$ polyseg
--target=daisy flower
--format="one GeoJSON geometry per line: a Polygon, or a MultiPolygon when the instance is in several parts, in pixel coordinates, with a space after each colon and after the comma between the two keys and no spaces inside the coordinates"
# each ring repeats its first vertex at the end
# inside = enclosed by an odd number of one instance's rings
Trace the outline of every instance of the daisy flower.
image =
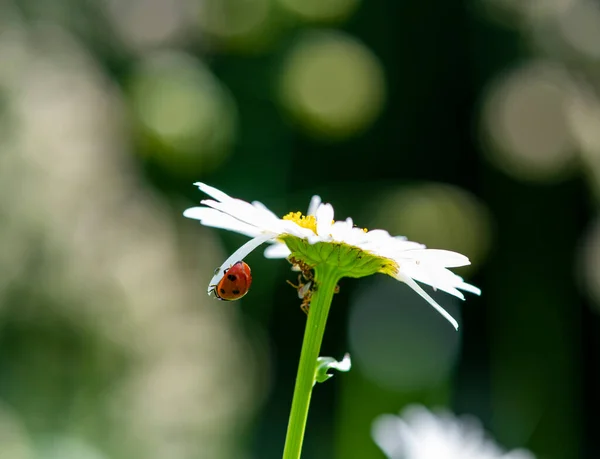
{"type": "Polygon", "coordinates": [[[334,222],[334,210],[331,204],[323,203],[318,195],[312,197],[306,216],[299,212],[291,212],[280,218],[257,200],[251,203],[234,198],[211,186],[198,182],[199,189],[212,198],[201,201],[202,206],[189,208],[184,213],[185,217],[199,220],[204,225],[240,233],[252,238],[230,256],[215,273],[209,284],[208,293],[212,293],[227,269],[261,245],[268,244],[264,254],[268,258],[284,258],[301,262],[311,268],[327,265],[336,271],[336,277],[362,277],[377,273],[383,273],[405,283],[430,304],[458,330],[458,322],[436,302],[418,283],[426,284],[462,299],[464,295],[461,290],[480,295],[480,290],[447,269],[471,264],[466,256],[452,251],[428,249],[423,245],[398,236],[392,236],[385,230],[377,229],[369,231],[355,226],[351,218],[334,222]]]}
{"type": "Polygon", "coordinates": [[[374,421],[372,429],[373,439],[386,455],[388,459],[535,459],[534,455],[527,450],[521,449],[505,452],[490,438],[485,433],[478,420],[468,417],[458,418],[446,411],[435,414],[423,407],[414,405],[407,407],[400,416],[388,415],[382,415],[374,421]]]}

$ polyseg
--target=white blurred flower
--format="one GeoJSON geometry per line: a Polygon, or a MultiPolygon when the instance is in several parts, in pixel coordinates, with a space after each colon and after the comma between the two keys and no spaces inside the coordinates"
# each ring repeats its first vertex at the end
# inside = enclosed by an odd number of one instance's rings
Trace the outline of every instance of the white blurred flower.
{"type": "Polygon", "coordinates": [[[466,256],[451,251],[427,249],[424,245],[409,241],[402,237],[393,237],[386,231],[377,229],[370,231],[355,226],[351,218],[341,221],[334,221],[334,211],[332,205],[322,203],[320,197],[313,196],[306,216],[299,212],[292,212],[280,218],[259,202],[250,203],[231,197],[219,190],[202,183],[196,183],[199,189],[215,199],[202,200],[205,207],[194,207],[186,210],[183,216],[199,220],[204,225],[225,229],[253,237],[228,258],[216,272],[208,287],[210,295],[226,270],[263,243],[271,244],[265,251],[266,258],[285,258],[292,257],[312,268],[322,263],[335,266],[341,277],[361,277],[377,273],[387,274],[407,284],[420,295],[452,324],[457,329],[459,324],[419,286],[416,281],[424,283],[462,299],[465,297],[458,289],[480,295],[480,291],[446,268],[469,265],[470,261],[466,256]]]}
{"type": "Polygon", "coordinates": [[[458,418],[451,413],[446,411],[439,412],[434,414],[421,406],[409,406],[398,416],[386,414],[378,417],[374,422],[372,428],[373,439],[389,459],[535,459],[534,455],[525,449],[521,449],[505,452],[485,432],[477,419],[470,417],[458,418]]]}

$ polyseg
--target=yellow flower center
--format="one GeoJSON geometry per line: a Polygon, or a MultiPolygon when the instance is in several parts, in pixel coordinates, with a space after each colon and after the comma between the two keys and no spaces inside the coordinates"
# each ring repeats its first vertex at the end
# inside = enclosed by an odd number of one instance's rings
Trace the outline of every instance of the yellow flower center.
{"type": "MultiPolygon", "coordinates": [[[[398,266],[395,261],[366,251],[359,247],[340,242],[323,242],[309,243],[306,239],[288,234],[283,234],[277,239],[281,242],[285,243],[291,252],[290,260],[294,260],[295,264],[303,264],[306,271],[324,264],[335,267],[341,277],[362,277],[377,273],[383,273],[394,277],[398,270],[398,266]]],[[[300,211],[287,213],[282,220],[292,221],[302,227],[310,230],[317,234],[317,222],[314,216],[305,216],[300,211]]],[[[368,232],[367,228],[361,228],[363,232],[368,232]]]]}
{"type": "Polygon", "coordinates": [[[292,221],[304,228],[312,230],[315,234],[317,233],[316,220],[315,216],[306,216],[302,214],[303,213],[299,212],[290,212],[281,219],[292,221]]]}

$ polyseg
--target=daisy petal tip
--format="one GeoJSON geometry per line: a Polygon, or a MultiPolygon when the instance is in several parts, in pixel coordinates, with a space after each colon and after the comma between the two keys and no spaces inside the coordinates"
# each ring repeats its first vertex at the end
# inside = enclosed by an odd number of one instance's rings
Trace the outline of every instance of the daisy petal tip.
{"type": "Polygon", "coordinates": [[[194,208],[189,208],[185,210],[184,209],[183,215],[184,217],[193,219],[197,219],[198,217],[198,210],[201,208],[197,207],[192,207],[194,208]]]}
{"type": "Polygon", "coordinates": [[[457,287],[461,289],[468,292],[478,296],[481,296],[482,290],[477,287],[473,285],[463,282],[457,287]]]}
{"type": "Polygon", "coordinates": [[[287,258],[291,253],[285,244],[273,244],[265,249],[264,254],[265,257],[271,259],[283,258],[287,258]]]}
{"type": "Polygon", "coordinates": [[[417,284],[417,282],[408,275],[402,272],[399,272],[396,278],[401,281],[405,283],[412,289],[417,293],[424,299],[439,313],[451,324],[453,325],[456,331],[458,331],[459,326],[457,321],[443,308],[428,294],[417,284]]]}
{"type": "Polygon", "coordinates": [[[456,332],[458,332],[460,327],[459,323],[451,316],[450,315],[446,316],[442,314],[445,319],[452,325],[456,332]]]}
{"type": "Polygon", "coordinates": [[[308,210],[307,215],[315,215],[318,208],[322,201],[320,196],[318,195],[314,195],[311,199],[308,210]]]}
{"type": "Polygon", "coordinates": [[[204,189],[209,186],[202,182],[194,182],[193,185],[197,187],[198,187],[199,190],[204,191],[204,189]]]}
{"type": "Polygon", "coordinates": [[[334,214],[333,206],[331,204],[327,203],[320,203],[316,210],[316,216],[318,220],[321,219],[326,220],[324,221],[330,222],[333,220],[334,214]]]}

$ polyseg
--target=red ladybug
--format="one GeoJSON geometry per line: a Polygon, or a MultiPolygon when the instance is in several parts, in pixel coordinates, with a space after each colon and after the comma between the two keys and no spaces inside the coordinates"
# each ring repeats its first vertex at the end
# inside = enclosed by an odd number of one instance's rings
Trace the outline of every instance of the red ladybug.
{"type": "Polygon", "coordinates": [[[251,271],[249,265],[242,261],[238,261],[229,268],[225,270],[224,275],[215,288],[214,291],[216,297],[221,300],[231,301],[240,299],[247,294],[250,288],[252,281],[251,271]]]}

